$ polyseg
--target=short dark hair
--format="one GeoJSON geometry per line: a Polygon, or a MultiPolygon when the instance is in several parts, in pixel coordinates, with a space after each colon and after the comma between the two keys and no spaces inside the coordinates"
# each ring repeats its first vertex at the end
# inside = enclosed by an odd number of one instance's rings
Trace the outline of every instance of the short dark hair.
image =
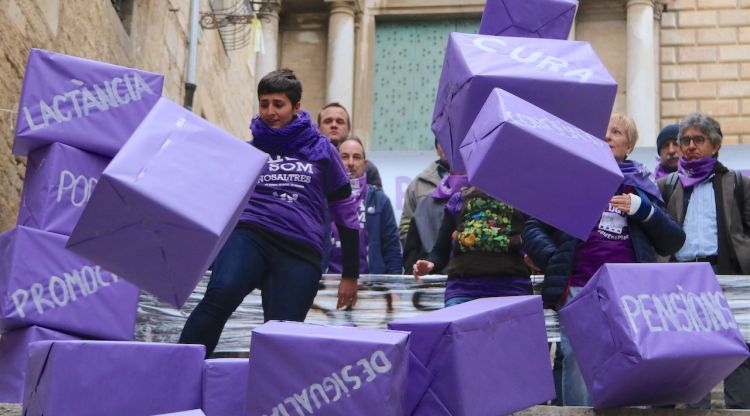
{"type": "Polygon", "coordinates": [[[339,149],[344,142],[351,141],[353,141],[359,144],[362,148],[363,152],[362,152],[364,160],[366,157],[365,147],[362,141],[359,137],[355,136],[351,136],[341,141],[340,141],[338,145],[339,149]]]}
{"type": "Polygon", "coordinates": [[[259,96],[263,94],[278,93],[284,93],[291,102],[294,107],[300,102],[302,94],[302,84],[291,69],[283,68],[271,72],[265,75],[259,82],[257,91],[259,96]]]}
{"type": "Polygon", "coordinates": [[[709,138],[714,145],[719,145],[722,143],[723,135],[718,121],[704,113],[699,112],[695,112],[685,116],[679,124],[679,137],[682,137],[684,132],[689,128],[692,127],[697,129],[709,137],[709,138]]]}
{"type": "Polygon", "coordinates": [[[317,117],[318,125],[320,125],[322,121],[321,115],[323,111],[324,110],[331,107],[335,107],[340,108],[345,112],[346,116],[347,127],[351,130],[351,125],[350,118],[349,114],[346,108],[341,104],[337,102],[331,102],[322,107],[317,117]]]}

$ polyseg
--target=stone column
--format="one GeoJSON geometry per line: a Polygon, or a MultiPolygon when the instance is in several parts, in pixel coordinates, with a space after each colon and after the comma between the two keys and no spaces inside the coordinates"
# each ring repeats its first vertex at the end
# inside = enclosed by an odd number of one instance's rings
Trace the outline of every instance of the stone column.
{"type": "Polygon", "coordinates": [[[269,2],[264,4],[259,11],[259,16],[261,20],[262,31],[265,53],[256,53],[256,83],[264,76],[270,72],[279,68],[279,60],[278,56],[279,50],[279,11],[280,5],[276,2],[269,2]]]}
{"type": "Polygon", "coordinates": [[[328,33],[327,54],[326,97],[327,102],[336,101],[343,105],[351,114],[353,110],[354,56],[354,25],[355,9],[353,1],[337,1],[326,0],[330,5],[330,12],[328,33]]]}
{"type": "Polygon", "coordinates": [[[638,142],[638,146],[655,146],[658,129],[657,118],[658,113],[656,89],[656,64],[654,24],[654,0],[627,0],[627,82],[626,86],[627,112],[636,122],[640,138],[638,142]]]}

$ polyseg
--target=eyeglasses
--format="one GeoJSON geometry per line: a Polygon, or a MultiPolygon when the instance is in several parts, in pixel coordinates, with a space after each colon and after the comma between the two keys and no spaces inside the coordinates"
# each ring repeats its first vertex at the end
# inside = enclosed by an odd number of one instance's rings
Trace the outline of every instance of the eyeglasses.
{"type": "Polygon", "coordinates": [[[687,146],[689,145],[691,141],[697,146],[699,146],[703,144],[707,139],[705,136],[683,136],[679,138],[679,141],[682,146],[687,146]]]}

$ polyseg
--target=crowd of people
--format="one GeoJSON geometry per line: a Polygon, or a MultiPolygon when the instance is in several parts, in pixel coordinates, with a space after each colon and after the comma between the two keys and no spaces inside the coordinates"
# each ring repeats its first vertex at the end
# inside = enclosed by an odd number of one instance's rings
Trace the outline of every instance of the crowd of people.
{"type": "MultiPolygon", "coordinates": [[[[435,143],[438,159],[425,168],[407,188],[402,216],[398,224],[375,165],[368,161],[362,140],[351,136],[351,121],[347,109],[337,103],[329,103],[319,112],[317,127],[300,105],[303,86],[291,70],[283,69],[267,74],[258,84],[259,114],[252,121],[253,145],[270,155],[263,182],[259,182],[239,221],[215,261],[207,292],[184,326],[180,342],[205,344],[210,356],[230,315],[250,291],[260,288],[265,320],[277,319],[303,321],[313,301],[322,272],[341,273],[337,307],[348,308],[356,306],[358,274],[413,274],[416,279],[430,273],[447,274],[445,307],[484,297],[532,294],[531,273],[544,274],[541,294],[545,307],[559,309],[575,297],[603,263],[709,262],[717,274],[750,274],[750,179],[725,167],[717,160],[723,137],[718,122],[704,113],[693,113],[664,128],[657,137],[659,164],[654,178],[642,164],[628,159],[638,140],[638,131],[632,117],[613,113],[604,138],[625,178],[585,242],[532,217],[470,185],[466,175],[451,171],[439,143],[435,143]],[[286,162],[297,171],[280,173],[273,165],[286,162]]],[[[590,405],[590,399],[563,326],[558,356],[562,362],[560,405],[590,405]]],[[[750,362],[746,361],[725,380],[725,401],[728,408],[750,408],[750,362]]],[[[690,406],[707,408],[708,402],[704,401],[690,406]]]]}

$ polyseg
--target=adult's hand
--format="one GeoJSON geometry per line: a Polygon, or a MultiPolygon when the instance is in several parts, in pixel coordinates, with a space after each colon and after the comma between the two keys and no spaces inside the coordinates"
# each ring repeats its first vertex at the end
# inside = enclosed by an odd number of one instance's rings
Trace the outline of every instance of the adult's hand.
{"type": "Polygon", "coordinates": [[[358,280],[354,278],[342,276],[339,286],[338,290],[338,294],[337,309],[345,308],[354,307],[357,301],[358,280]]]}
{"type": "Polygon", "coordinates": [[[419,260],[413,264],[413,275],[417,280],[421,277],[431,272],[434,268],[434,263],[426,260],[419,260]]]}

